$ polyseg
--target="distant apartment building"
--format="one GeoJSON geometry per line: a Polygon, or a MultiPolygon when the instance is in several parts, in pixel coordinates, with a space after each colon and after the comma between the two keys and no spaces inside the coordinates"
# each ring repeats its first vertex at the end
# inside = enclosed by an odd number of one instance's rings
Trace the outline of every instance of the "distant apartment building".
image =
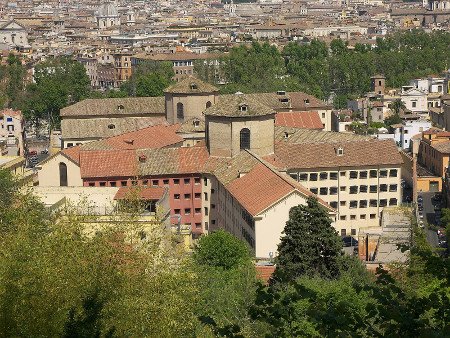
{"type": "Polygon", "coordinates": [[[5,109],[7,110],[0,111],[0,141],[2,140],[6,143],[7,147],[11,155],[24,155],[24,121],[22,113],[19,111],[14,111],[10,109],[5,109]]]}

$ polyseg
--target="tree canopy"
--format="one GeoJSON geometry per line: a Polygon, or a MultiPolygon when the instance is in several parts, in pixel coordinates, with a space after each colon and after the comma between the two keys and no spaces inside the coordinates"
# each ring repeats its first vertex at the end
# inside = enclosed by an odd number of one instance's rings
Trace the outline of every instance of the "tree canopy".
{"type": "Polygon", "coordinates": [[[278,249],[278,255],[276,258],[276,263],[275,280],[287,281],[296,279],[302,276],[320,276],[324,278],[334,278],[338,276],[339,272],[339,266],[338,262],[342,249],[342,244],[331,224],[332,222],[326,209],[318,203],[318,199],[310,197],[307,201],[307,205],[300,205],[292,208],[289,213],[289,218],[284,229],[278,249]]]}

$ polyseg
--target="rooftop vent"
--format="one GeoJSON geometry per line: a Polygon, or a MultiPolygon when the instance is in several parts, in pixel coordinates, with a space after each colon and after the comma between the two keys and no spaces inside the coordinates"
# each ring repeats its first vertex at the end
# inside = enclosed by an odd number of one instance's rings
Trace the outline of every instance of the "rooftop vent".
{"type": "Polygon", "coordinates": [[[280,91],[282,90],[276,92],[278,96],[279,95],[282,96],[286,95],[286,91],[280,91]]]}
{"type": "Polygon", "coordinates": [[[310,102],[309,99],[304,99],[304,103],[307,104],[311,103],[310,102]]]}
{"type": "Polygon", "coordinates": [[[115,125],[113,124],[109,124],[108,127],[110,129],[115,129],[115,125]]]}
{"type": "Polygon", "coordinates": [[[119,110],[124,110],[124,106],[122,105],[118,105],[117,108],[119,110]]]}
{"type": "Polygon", "coordinates": [[[289,103],[289,98],[279,98],[279,101],[282,103],[289,103]]]}
{"type": "Polygon", "coordinates": [[[128,144],[132,144],[131,145],[135,142],[134,141],[133,139],[125,139],[124,142],[128,144]]]}
{"type": "Polygon", "coordinates": [[[199,127],[199,122],[201,121],[195,120],[193,122],[194,127],[199,127]]]}
{"type": "Polygon", "coordinates": [[[343,156],[344,154],[344,149],[342,147],[338,147],[336,150],[337,157],[338,156],[343,156]]]}
{"type": "Polygon", "coordinates": [[[198,88],[197,84],[195,83],[191,83],[190,85],[190,89],[193,90],[197,90],[198,88]]]}
{"type": "Polygon", "coordinates": [[[141,163],[146,162],[147,158],[145,155],[139,155],[139,160],[141,163]]]}

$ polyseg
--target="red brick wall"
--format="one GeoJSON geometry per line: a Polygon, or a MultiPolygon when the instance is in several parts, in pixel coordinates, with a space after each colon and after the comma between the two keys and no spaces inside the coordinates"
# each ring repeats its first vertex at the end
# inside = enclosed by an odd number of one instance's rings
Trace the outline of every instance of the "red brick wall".
{"type": "MultiPolygon", "coordinates": [[[[104,186],[110,187],[114,185],[118,187],[125,186],[139,185],[158,186],[169,186],[169,202],[171,210],[169,215],[173,216],[178,213],[181,215],[181,224],[190,224],[193,233],[199,234],[202,233],[202,202],[202,180],[200,175],[191,175],[175,175],[167,177],[146,177],[137,179],[133,179],[122,177],[117,177],[86,179],[83,180],[83,185],[88,186],[92,185],[97,187],[104,186]]],[[[179,220],[175,217],[171,217],[171,223],[175,226],[179,220]]]]}

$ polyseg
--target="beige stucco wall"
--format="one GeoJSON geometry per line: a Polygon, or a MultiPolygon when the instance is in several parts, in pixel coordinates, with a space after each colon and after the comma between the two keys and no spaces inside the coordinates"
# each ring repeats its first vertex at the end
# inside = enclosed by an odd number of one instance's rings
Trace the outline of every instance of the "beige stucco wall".
{"type": "Polygon", "coordinates": [[[322,123],[324,126],[323,130],[327,131],[331,131],[333,130],[332,111],[331,109],[326,109],[324,110],[318,110],[318,113],[322,123]]]}
{"type": "Polygon", "coordinates": [[[388,207],[391,199],[396,198],[398,206],[401,202],[401,166],[390,166],[382,167],[368,166],[362,167],[327,168],[304,170],[290,170],[289,174],[297,177],[300,183],[308,189],[317,188],[317,193],[320,198],[329,203],[336,202],[338,214],[335,226],[339,233],[344,229],[346,235],[350,235],[352,232],[357,234],[359,228],[363,227],[380,225],[380,215],[383,208],[379,206],[381,200],[386,199],[388,207]],[[375,170],[379,173],[380,170],[388,170],[388,177],[381,178],[378,173],[376,178],[370,178],[369,170],[375,170]],[[389,177],[389,169],[397,169],[397,177],[389,177]],[[358,179],[350,179],[350,171],[358,171],[358,179]],[[350,186],[358,186],[358,192],[355,194],[350,194],[350,186]],[[302,181],[300,177],[300,173],[308,173],[308,181],[302,181]],[[388,185],[388,192],[380,192],[380,184],[388,185]],[[367,207],[360,208],[359,200],[367,200],[367,207]],[[310,173],[316,173],[318,177],[316,181],[310,181],[310,173]],[[367,193],[360,193],[360,185],[367,185],[367,193]],[[377,193],[370,193],[370,185],[377,185],[377,193]],[[329,188],[337,187],[337,194],[331,196],[329,188]],[[367,178],[359,178],[360,171],[367,171],[367,178]],[[331,180],[330,176],[330,172],[337,173],[337,180],[331,180]],[[377,207],[370,207],[370,200],[377,200],[377,207]],[[350,201],[357,201],[357,208],[350,208],[350,201]],[[397,191],[389,191],[389,185],[397,185],[397,191]],[[320,179],[320,173],[327,173],[327,179],[323,180],[320,179]],[[327,194],[320,194],[320,188],[328,188],[327,194]]]}
{"type": "Polygon", "coordinates": [[[82,182],[80,170],[79,166],[60,153],[54,156],[54,157],[43,163],[38,172],[39,186],[49,186],[56,187],[60,186],[59,163],[62,162],[67,165],[67,172],[68,186],[82,186],[82,182]]]}
{"type": "Polygon", "coordinates": [[[255,227],[255,239],[256,245],[255,254],[257,258],[270,258],[270,254],[271,252],[274,258],[277,254],[277,249],[281,239],[282,233],[289,218],[289,212],[292,207],[306,204],[306,199],[297,192],[293,192],[274,205],[256,218],[255,227]]]}
{"type": "Polygon", "coordinates": [[[95,214],[106,215],[111,213],[116,203],[114,200],[115,195],[119,189],[118,187],[54,187],[38,186],[33,188],[34,193],[38,196],[45,205],[51,206],[64,198],[65,202],[73,206],[79,206],[83,209],[83,213],[87,213],[88,209],[90,214],[95,214]]]}
{"type": "Polygon", "coordinates": [[[209,140],[209,149],[212,156],[218,156],[231,157],[237,155],[240,151],[240,133],[243,128],[248,128],[250,131],[250,150],[258,155],[262,156],[274,153],[274,115],[268,115],[266,116],[238,118],[214,117],[208,116],[206,120],[209,140]]]}
{"type": "Polygon", "coordinates": [[[165,94],[166,104],[166,118],[170,124],[181,123],[193,117],[203,117],[202,113],[206,110],[206,104],[209,100],[213,106],[217,102],[218,96],[212,93],[207,94],[189,95],[167,93],[165,94]],[[184,111],[184,120],[177,119],[177,105],[180,101],[183,105],[184,111]]]}

